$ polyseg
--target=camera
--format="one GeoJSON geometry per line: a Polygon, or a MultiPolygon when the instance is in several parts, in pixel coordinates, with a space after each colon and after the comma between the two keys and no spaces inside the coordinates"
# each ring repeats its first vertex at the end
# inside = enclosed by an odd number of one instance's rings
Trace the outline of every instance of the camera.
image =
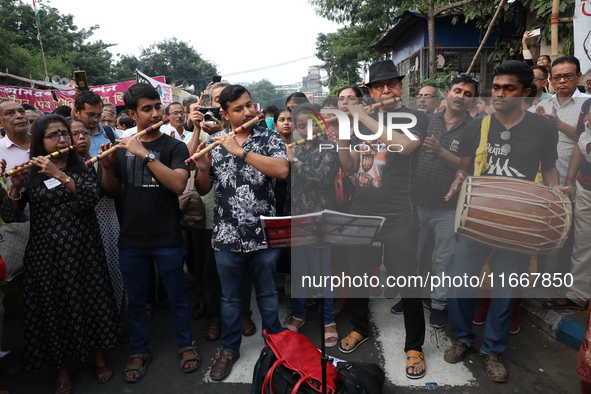
{"type": "Polygon", "coordinates": [[[204,107],[202,108],[198,108],[199,111],[204,114],[204,120],[206,121],[210,121],[214,118],[221,120],[221,108],[219,107],[204,107]]]}

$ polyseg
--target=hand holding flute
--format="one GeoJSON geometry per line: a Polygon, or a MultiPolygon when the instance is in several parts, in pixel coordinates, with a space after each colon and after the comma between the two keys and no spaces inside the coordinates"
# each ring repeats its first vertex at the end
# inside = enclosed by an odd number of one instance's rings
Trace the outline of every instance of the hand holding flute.
{"type": "Polygon", "coordinates": [[[213,143],[208,146],[206,146],[202,143],[199,147],[196,153],[186,160],[184,161],[188,164],[192,161],[196,163],[199,158],[219,145],[224,144],[224,147],[231,153],[236,150],[236,146],[240,147],[235,140],[235,135],[254,125],[257,122],[264,118],[264,114],[258,114],[257,116],[235,129],[224,135],[219,136],[213,138],[213,143]],[[227,143],[225,143],[226,139],[232,137],[227,143]]]}

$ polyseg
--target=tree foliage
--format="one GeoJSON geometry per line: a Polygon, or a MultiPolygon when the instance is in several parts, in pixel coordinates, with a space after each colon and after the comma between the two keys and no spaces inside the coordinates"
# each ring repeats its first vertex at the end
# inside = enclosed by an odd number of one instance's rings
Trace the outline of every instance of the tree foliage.
{"type": "Polygon", "coordinates": [[[265,108],[271,105],[276,105],[279,109],[285,106],[286,95],[282,92],[278,92],[272,82],[266,79],[262,79],[262,80],[255,82],[250,83],[248,90],[250,92],[253,102],[258,103],[264,108],[265,108]]]}
{"type": "MultiPolygon", "coordinates": [[[[319,16],[346,26],[336,32],[321,36],[317,41],[317,52],[333,54],[333,64],[338,57],[345,61],[351,61],[351,55],[345,51],[340,50],[339,46],[348,45],[350,40],[356,45],[357,60],[368,62],[375,60],[376,53],[367,47],[379,40],[382,35],[398,23],[398,18],[405,11],[418,11],[417,15],[429,21],[430,48],[434,48],[436,44],[434,25],[434,17],[445,12],[451,12],[463,14],[466,21],[475,20],[479,28],[486,30],[500,0],[419,0],[309,0],[319,16]],[[330,34],[335,34],[338,39],[328,39],[330,34]]],[[[526,29],[539,27],[543,29],[539,40],[549,40],[552,0],[523,0],[505,3],[497,24],[514,23],[518,28],[518,34],[514,37],[505,37],[497,43],[495,52],[487,60],[496,63],[520,56],[520,46],[521,36],[526,29]],[[526,17],[529,13],[537,16],[534,26],[525,26],[526,17]]],[[[567,44],[572,41],[572,24],[560,24],[560,36],[567,39],[566,54],[573,48],[567,44]]],[[[568,17],[573,15],[575,0],[561,0],[560,11],[562,17],[568,17]]],[[[431,55],[429,64],[432,76],[435,74],[435,57],[431,55]]]]}
{"type": "MultiPolygon", "coordinates": [[[[96,85],[133,80],[136,67],[150,76],[164,75],[171,76],[178,80],[194,83],[197,89],[205,88],[213,75],[217,74],[215,65],[202,59],[200,55],[187,43],[174,38],[157,43],[141,50],[139,58],[132,55],[123,55],[116,63],[108,48],[114,45],[99,40],[92,41],[91,38],[98,25],[80,29],[74,23],[74,16],[67,14],[61,14],[59,10],[38,0],[40,28],[49,77],[56,75],[72,79],[74,70],[86,70],[90,85],[96,85]]],[[[45,74],[35,20],[35,15],[30,3],[25,3],[19,0],[0,0],[0,38],[0,70],[24,77],[41,80],[45,79],[45,74]]],[[[19,83],[11,79],[10,84],[19,83]]]]}
{"type": "Polygon", "coordinates": [[[212,76],[217,74],[217,69],[214,63],[204,60],[201,56],[189,43],[172,38],[153,44],[146,48],[142,48],[139,58],[131,55],[123,56],[115,67],[115,74],[122,80],[130,80],[130,74],[137,68],[147,75],[156,76],[162,75],[171,76],[178,82],[186,81],[190,84],[194,84],[196,89],[204,89],[211,80],[212,76]]]}
{"type": "MultiPolygon", "coordinates": [[[[101,84],[110,82],[111,78],[110,68],[113,55],[106,49],[113,44],[106,44],[102,41],[86,42],[99,26],[93,26],[87,29],[80,29],[74,24],[73,15],[63,15],[55,8],[43,4],[39,8],[40,31],[46,58],[49,77],[55,74],[65,77],[72,78],[72,72],[77,69],[85,69],[92,84],[101,84]]],[[[0,0],[0,18],[2,25],[0,32],[2,38],[0,46],[0,69],[18,75],[35,79],[44,79],[45,75],[35,20],[35,16],[31,6],[18,0],[0,0]]]]}

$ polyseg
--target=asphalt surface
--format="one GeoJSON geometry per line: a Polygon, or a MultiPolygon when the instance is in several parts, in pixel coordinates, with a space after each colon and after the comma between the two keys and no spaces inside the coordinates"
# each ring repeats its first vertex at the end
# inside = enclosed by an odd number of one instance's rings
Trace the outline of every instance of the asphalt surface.
{"type": "MultiPolygon", "coordinates": [[[[509,348],[503,357],[510,378],[506,384],[494,383],[486,377],[483,363],[475,350],[469,353],[463,363],[452,365],[443,361],[443,352],[450,343],[449,325],[440,331],[428,327],[424,349],[428,371],[425,378],[415,381],[404,377],[403,328],[403,317],[388,312],[396,300],[371,301],[374,335],[353,353],[344,355],[335,348],[328,349],[328,355],[343,359],[378,363],[386,372],[387,379],[383,393],[414,393],[427,389],[425,383],[434,382],[439,385],[438,391],[453,393],[580,393],[576,371],[577,351],[553,339],[522,317],[521,332],[511,336],[509,348]]],[[[193,321],[193,334],[200,348],[201,366],[195,373],[185,374],[180,371],[170,311],[164,307],[158,307],[150,324],[150,341],[153,359],[143,380],[135,385],[123,381],[123,370],[130,352],[129,344],[122,344],[105,352],[114,370],[114,376],[107,384],[99,385],[95,380],[92,359],[83,364],[71,364],[70,369],[75,393],[93,394],[98,393],[179,393],[196,392],[209,394],[232,393],[250,393],[254,363],[264,345],[260,333],[260,318],[256,309],[253,296],[253,317],[259,330],[253,337],[243,338],[240,359],[235,365],[231,375],[223,382],[212,382],[207,375],[219,343],[206,341],[203,337],[206,321],[193,321]]],[[[0,390],[5,389],[11,394],[52,393],[54,373],[48,368],[35,373],[23,372],[13,377],[0,376],[0,390]]],[[[18,356],[23,356],[22,317],[14,317],[6,320],[2,349],[10,349],[18,356]]],[[[300,330],[317,344],[319,339],[319,315],[315,307],[308,311],[306,325],[300,330]]],[[[336,318],[340,337],[344,336],[350,328],[346,308],[336,318]]],[[[285,321],[289,312],[289,299],[281,302],[281,319],[285,321]]],[[[482,338],[482,327],[476,327],[477,337],[482,338]]],[[[194,292],[189,289],[191,298],[194,292]]]]}

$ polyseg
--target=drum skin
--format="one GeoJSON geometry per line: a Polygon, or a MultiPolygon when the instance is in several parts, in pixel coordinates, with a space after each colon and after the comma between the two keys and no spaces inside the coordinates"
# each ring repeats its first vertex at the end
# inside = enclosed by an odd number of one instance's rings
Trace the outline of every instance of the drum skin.
{"type": "Polygon", "coordinates": [[[568,237],[572,216],[571,203],[565,195],[556,192],[547,186],[529,181],[504,177],[484,176],[486,177],[467,177],[460,191],[456,213],[455,226],[456,233],[492,248],[528,254],[548,254],[560,249],[568,237]]]}

